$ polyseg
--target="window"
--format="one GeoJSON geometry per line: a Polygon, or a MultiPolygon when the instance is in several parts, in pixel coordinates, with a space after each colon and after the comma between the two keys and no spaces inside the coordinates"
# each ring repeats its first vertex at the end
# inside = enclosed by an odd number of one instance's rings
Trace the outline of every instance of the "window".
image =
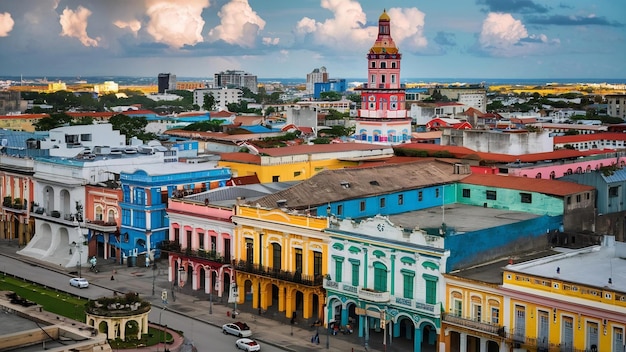
{"type": "Polygon", "coordinates": [[[413,299],[414,291],[414,276],[415,276],[414,272],[411,272],[406,270],[402,270],[403,280],[403,297],[409,299],[413,299]]]}
{"type": "Polygon", "coordinates": [[[343,205],[338,205],[337,208],[337,215],[342,215],[343,213],[343,205]]]}
{"type": "Polygon", "coordinates": [[[281,270],[282,266],[281,267],[282,252],[282,248],[280,244],[278,243],[272,243],[272,269],[277,272],[281,270]]]}
{"type": "Polygon", "coordinates": [[[279,180],[280,176],[276,175],[277,176],[272,176],[272,182],[279,182],[279,180]]]}
{"type": "Polygon", "coordinates": [[[470,198],[470,189],[462,189],[462,196],[465,198],[470,198]]]}
{"type": "Polygon", "coordinates": [[[380,198],[380,208],[384,208],[385,207],[386,199],[387,198],[380,198]]]}
{"type": "Polygon", "coordinates": [[[253,240],[251,239],[246,239],[246,260],[248,265],[252,265],[254,260],[254,251],[253,240]]]}
{"type": "Polygon", "coordinates": [[[391,68],[394,69],[396,68],[396,62],[395,61],[391,63],[391,68]]]}
{"type": "Polygon", "coordinates": [[[576,202],[579,203],[582,201],[582,195],[578,194],[577,196],[576,194],[576,202]]]}
{"type": "Polygon", "coordinates": [[[215,251],[214,252],[218,249],[216,247],[217,245],[217,237],[215,236],[210,236],[211,240],[211,251],[215,251]]]}
{"type": "Polygon", "coordinates": [[[609,197],[618,197],[619,193],[619,186],[615,186],[613,187],[609,187],[609,197]]]}
{"type": "Polygon", "coordinates": [[[360,262],[356,261],[351,261],[352,265],[351,282],[352,286],[358,286],[359,284],[359,272],[360,262]]]}
{"type": "Polygon", "coordinates": [[[205,248],[204,245],[204,233],[201,232],[197,234],[198,236],[198,248],[205,248]]]}
{"type": "Polygon", "coordinates": [[[549,345],[549,312],[540,310],[538,313],[539,318],[538,335],[538,345],[541,347],[547,348],[549,345]]]}
{"type": "Polygon", "coordinates": [[[313,254],[314,264],[313,262],[314,276],[317,276],[315,277],[322,275],[322,253],[320,252],[314,251],[313,254]]]}
{"type": "Polygon", "coordinates": [[[396,83],[396,75],[392,74],[391,77],[391,83],[396,83]]]}
{"type": "Polygon", "coordinates": [[[587,350],[592,351],[598,351],[598,346],[599,342],[598,337],[598,324],[594,322],[587,322],[587,350]]]}
{"type": "Polygon", "coordinates": [[[302,265],[302,249],[298,249],[300,248],[296,249],[295,250],[295,268],[296,272],[301,273],[303,268],[302,265]]]}
{"type": "Polygon", "coordinates": [[[499,324],[499,308],[495,307],[492,307],[491,310],[491,322],[494,324],[499,324]]]}
{"type": "Polygon", "coordinates": [[[496,191],[492,191],[488,190],[487,192],[486,190],[486,198],[489,200],[496,200],[497,198],[497,193],[496,191]]]}
{"type": "Polygon", "coordinates": [[[376,68],[376,62],[375,61],[372,61],[370,62],[371,68],[376,68]]]}
{"type": "Polygon", "coordinates": [[[381,292],[387,292],[387,269],[385,265],[379,262],[374,262],[374,290],[381,292]]]}
{"type": "Polygon", "coordinates": [[[343,258],[336,258],[335,261],[335,281],[338,282],[342,282],[342,278],[343,262],[343,258]]]}
{"type": "Polygon", "coordinates": [[[386,62],[381,62],[380,64],[380,68],[382,69],[386,69],[386,62]]]}
{"type": "Polygon", "coordinates": [[[360,204],[360,210],[361,212],[365,211],[366,207],[366,205],[365,201],[361,201],[360,204]]]}
{"type": "Polygon", "coordinates": [[[301,172],[299,171],[297,171],[292,174],[294,175],[292,176],[297,177],[301,175],[301,172]]]}
{"type": "Polygon", "coordinates": [[[437,282],[438,278],[435,276],[430,275],[426,274],[423,274],[423,278],[425,279],[426,303],[431,304],[436,304],[437,294],[437,282]]]}
{"type": "Polygon", "coordinates": [[[98,206],[96,208],[95,220],[99,220],[97,221],[103,220],[103,211],[102,207],[98,206]]]}
{"type": "Polygon", "coordinates": [[[438,188],[436,188],[435,191],[435,197],[438,198],[440,193],[440,189],[438,188]]]}
{"type": "Polygon", "coordinates": [[[528,193],[520,193],[521,201],[521,203],[532,203],[532,194],[528,193]]]}
{"type": "Polygon", "coordinates": [[[453,313],[455,316],[462,317],[462,301],[458,299],[454,299],[453,302],[453,313]]]}
{"type": "Polygon", "coordinates": [[[422,201],[423,199],[423,193],[422,191],[418,191],[418,201],[422,201]]]}
{"type": "Polygon", "coordinates": [[[479,304],[473,304],[472,309],[472,319],[478,322],[480,322],[482,318],[482,306],[479,304]]]}
{"type": "Polygon", "coordinates": [[[619,351],[624,348],[623,328],[613,328],[613,351],[619,351]]]}
{"type": "Polygon", "coordinates": [[[375,75],[371,75],[370,83],[371,81],[371,83],[375,83],[376,81],[376,77],[375,75]]]}
{"type": "Polygon", "coordinates": [[[525,306],[515,305],[515,310],[514,335],[516,340],[520,340],[525,341],[525,335],[526,337],[525,328],[525,306]]]}
{"type": "Polygon", "coordinates": [[[386,75],[382,74],[384,75],[381,75],[381,83],[386,83],[386,75]]]}
{"type": "Polygon", "coordinates": [[[403,205],[403,195],[401,194],[399,195],[398,196],[398,205],[403,205]]]}

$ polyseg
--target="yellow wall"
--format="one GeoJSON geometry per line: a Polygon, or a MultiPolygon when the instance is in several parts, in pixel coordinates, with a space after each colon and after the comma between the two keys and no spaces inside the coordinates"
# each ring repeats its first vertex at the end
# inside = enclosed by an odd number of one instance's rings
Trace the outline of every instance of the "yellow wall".
{"type": "Polygon", "coordinates": [[[252,175],[256,174],[261,183],[266,183],[273,182],[273,176],[279,176],[279,182],[296,181],[300,181],[308,179],[324,169],[337,169],[359,165],[355,162],[346,162],[335,159],[322,160],[307,162],[299,162],[290,164],[264,165],[252,164],[229,161],[219,161],[218,166],[231,168],[233,174],[239,177],[252,175]]]}

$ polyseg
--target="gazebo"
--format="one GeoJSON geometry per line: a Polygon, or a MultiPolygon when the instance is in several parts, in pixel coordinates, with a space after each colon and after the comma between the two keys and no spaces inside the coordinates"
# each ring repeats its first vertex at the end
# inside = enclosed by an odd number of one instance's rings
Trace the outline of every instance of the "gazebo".
{"type": "Polygon", "coordinates": [[[140,299],[137,293],[131,292],[121,296],[105,297],[90,301],[86,305],[86,323],[91,326],[97,328],[101,333],[106,333],[108,339],[119,339],[123,340],[132,339],[141,339],[141,334],[147,334],[149,325],[148,316],[151,310],[151,306],[150,302],[140,299]]]}

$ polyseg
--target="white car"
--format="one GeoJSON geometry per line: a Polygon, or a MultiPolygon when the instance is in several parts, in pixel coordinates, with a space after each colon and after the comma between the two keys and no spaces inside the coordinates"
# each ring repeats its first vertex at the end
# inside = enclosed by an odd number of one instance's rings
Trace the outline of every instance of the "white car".
{"type": "Polygon", "coordinates": [[[70,285],[74,287],[81,288],[88,288],[89,286],[89,285],[88,281],[84,278],[71,278],[70,281],[70,285]]]}
{"type": "Polygon", "coordinates": [[[233,323],[228,323],[223,325],[222,328],[224,334],[229,334],[237,336],[241,338],[242,337],[249,337],[253,334],[252,333],[248,325],[244,323],[240,322],[237,322],[233,323]]]}
{"type": "Polygon", "coordinates": [[[260,351],[261,347],[259,343],[251,339],[247,338],[241,338],[236,341],[236,347],[247,352],[260,351]]]}

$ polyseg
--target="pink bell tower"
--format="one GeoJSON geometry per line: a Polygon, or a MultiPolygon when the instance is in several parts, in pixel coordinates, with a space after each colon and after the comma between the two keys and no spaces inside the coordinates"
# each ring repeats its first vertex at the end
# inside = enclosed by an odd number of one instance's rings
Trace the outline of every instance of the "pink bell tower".
{"type": "Polygon", "coordinates": [[[411,119],[407,117],[407,112],[405,106],[405,89],[400,83],[400,76],[401,56],[391,36],[390,25],[390,18],[384,10],[379,18],[378,35],[376,41],[367,54],[368,64],[368,82],[359,88],[361,95],[361,107],[358,112],[355,138],[364,142],[396,144],[411,140],[411,119]]]}

